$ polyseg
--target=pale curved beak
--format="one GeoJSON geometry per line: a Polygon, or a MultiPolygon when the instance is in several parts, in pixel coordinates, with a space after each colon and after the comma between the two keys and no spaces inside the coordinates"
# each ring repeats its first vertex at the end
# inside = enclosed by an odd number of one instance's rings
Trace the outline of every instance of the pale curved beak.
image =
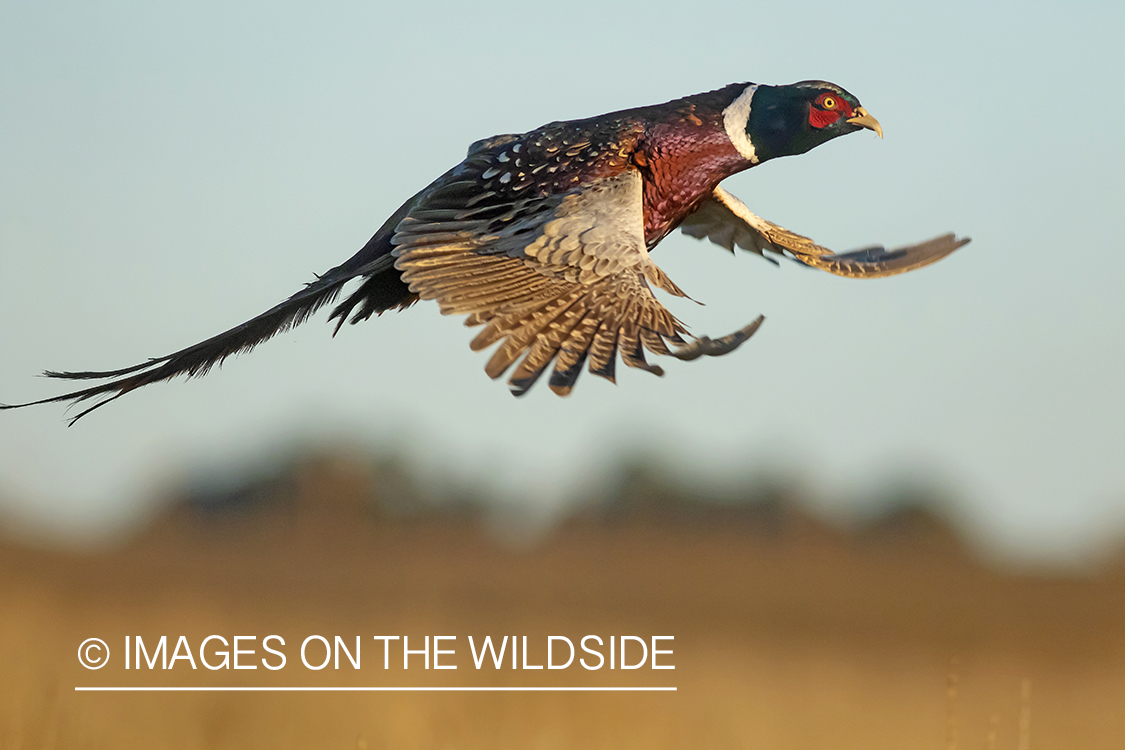
{"type": "Polygon", "coordinates": [[[856,115],[846,120],[846,122],[874,131],[880,138],[884,138],[880,123],[861,106],[856,109],[856,115]]]}

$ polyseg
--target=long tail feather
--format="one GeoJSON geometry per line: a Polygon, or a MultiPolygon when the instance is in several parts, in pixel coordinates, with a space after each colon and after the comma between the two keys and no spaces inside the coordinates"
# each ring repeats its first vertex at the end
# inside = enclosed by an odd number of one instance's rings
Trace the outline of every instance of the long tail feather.
{"type": "Polygon", "coordinates": [[[53,397],[22,404],[0,405],[0,410],[40,404],[69,401],[79,403],[103,395],[109,396],[70,419],[71,424],[92,411],[139,387],[183,375],[190,377],[202,376],[232,355],[250,350],[266,340],[303,322],[321,307],[334,299],[347,279],[331,282],[318,281],[263,314],[212,338],[169,355],[123,369],[106,371],[50,371],[43,373],[48,377],[67,380],[113,379],[108,382],[53,397]]]}
{"type": "MultiPolygon", "coordinates": [[[[105,382],[45,399],[17,404],[0,404],[0,409],[12,409],[41,404],[64,402],[81,403],[97,397],[106,397],[69,419],[71,425],[89,413],[140,387],[180,376],[193,377],[202,376],[232,355],[247,352],[267,340],[304,322],[319,309],[335,300],[347,282],[360,277],[370,279],[383,275],[396,276],[392,282],[362,285],[360,289],[380,291],[378,302],[391,306],[406,306],[410,300],[391,300],[392,292],[409,293],[405,286],[397,283],[397,273],[393,267],[390,239],[399,220],[417,200],[416,195],[389,219],[361,250],[346,262],[332,269],[278,305],[248,321],[204,341],[171,354],[121,369],[102,371],[46,371],[45,376],[65,380],[88,380],[109,379],[105,382]]],[[[350,299],[352,306],[357,301],[372,302],[358,293],[350,299]]]]}

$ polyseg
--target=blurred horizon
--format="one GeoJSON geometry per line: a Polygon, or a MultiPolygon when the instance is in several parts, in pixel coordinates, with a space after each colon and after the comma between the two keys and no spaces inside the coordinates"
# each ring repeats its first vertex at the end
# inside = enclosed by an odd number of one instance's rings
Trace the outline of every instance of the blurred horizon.
{"type": "Polygon", "coordinates": [[[844,543],[904,535],[926,546],[936,541],[961,550],[967,557],[998,570],[1033,573],[1087,573],[1125,563],[1125,529],[1108,530],[1099,544],[1071,556],[1018,555],[998,547],[957,510],[965,504],[954,488],[931,477],[901,475],[872,486],[865,498],[850,498],[842,515],[801,474],[760,469],[720,478],[688,475],[650,453],[635,452],[607,462],[551,509],[521,501],[519,496],[505,494],[479,476],[468,482],[452,473],[426,471],[407,454],[390,450],[358,447],[353,441],[341,440],[277,444],[239,463],[205,466],[168,474],[139,501],[135,511],[100,527],[59,525],[20,512],[21,506],[0,486],[0,539],[39,547],[108,552],[128,546],[184,514],[211,516],[216,526],[245,517],[267,518],[292,511],[294,501],[316,516],[318,504],[331,508],[352,507],[380,523],[417,520],[465,523],[504,545],[524,550],[543,545],[575,523],[683,525],[687,528],[722,527],[733,533],[744,527],[752,540],[765,529],[812,525],[844,543]]]}

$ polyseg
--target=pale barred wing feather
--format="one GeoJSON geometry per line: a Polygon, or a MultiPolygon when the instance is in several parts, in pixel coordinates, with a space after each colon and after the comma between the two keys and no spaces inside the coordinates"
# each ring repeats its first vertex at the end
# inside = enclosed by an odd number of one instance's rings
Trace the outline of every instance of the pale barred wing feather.
{"type": "Polygon", "coordinates": [[[752,213],[742,201],[720,187],[716,187],[711,197],[703,201],[698,209],[680,225],[684,233],[699,239],[708,239],[733,252],[735,246],[763,255],[765,251],[790,256],[803,264],[841,276],[857,278],[880,278],[906,272],[931,264],[945,257],[969,242],[970,238],[958,238],[951,233],[914,245],[888,250],[881,246],[874,246],[860,250],[837,254],[806,237],[772,223],[752,213]]]}
{"type": "Polygon", "coordinates": [[[779,252],[770,242],[767,236],[743,219],[723,201],[717,197],[721,188],[716,188],[714,198],[708,198],[702,201],[696,210],[682,221],[680,228],[683,233],[697,239],[706,239],[728,250],[733,254],[736,246],[758,254],[776,265],[776,260],[764,254],[765,250],[779,252]]]}
{"type": "Polygon", "coordinates": [[[661,374],[661,369],[646,362],[644,349],[656,354],[669,354],[667,343],[682,344],[683,325],[655,299],[649,284],[683,295],[650,259],[644,242],[640,176],[633,169],[560,194],[539,195],[490,182],[498,173],[495,153],[474,153],[442,183],[430,190],[397,228],[394,238],[396,265],[410,289],[424,299],[435,299],[444,314],[468,314],[466,324],[485,326],[471,344],[474,351],[500,344],[486,366],[487,375],[499,377],[520,360],[508,382],[513,392],[520,396],[554,363],[549,387],[561,396],[569,392],[587,361],[590,372],[613,380],[616,355],[628,365],[661,374]]]}

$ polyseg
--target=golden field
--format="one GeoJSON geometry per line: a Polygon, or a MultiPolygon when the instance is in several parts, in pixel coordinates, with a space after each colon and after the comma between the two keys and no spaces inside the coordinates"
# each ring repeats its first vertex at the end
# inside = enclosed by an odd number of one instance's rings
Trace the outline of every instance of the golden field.
{"type": "Polygon", "coordinates": [[[94,552],[59,551],[10,541],[0,544],[0,748],[835,748],[1125,748],[1125,567],[1113,563],[1086,575],[1000,573],[974,560],[941,522],[922,512],[906,512],[876,527],[844,533],[809,518],[781,498],[744,507],[681,503],[658,482],[627,481],[614,496],[532,543],[501,542],[470,503],[422,512],[380,511],[410,493],[367,465],[325,459],[305,461],[280,474],[239,487],[205,509],[183,497],[127,544],[94,552]],[[672,636],[674,670],[474,669],[465,638],[529,636],[531,664],[541,663],[549,634],[578,640],[586,635],[672,636]],[[281,670],[192,669],[184,659],[169,669],[124,670],[124,636],[184,638],[194,647],[211,635],[284,637],[288,664],[281,670]],[[75,692],[75,686],[676,686],[676,692],[144,692],[75,692]],[[426,635],[456,635],[455,670],[422,670],[419,655],[405,671],[394,649],[388,670],[375,635],[408,635],[413,649],[426,635]],[[362,668],[308,670],[299,663],[298,644],[310,634],[362,640],[362,668]],[[75,658],[80,642],[96,635],[114,652],[106,669],[86,671],[75,658]]]}

